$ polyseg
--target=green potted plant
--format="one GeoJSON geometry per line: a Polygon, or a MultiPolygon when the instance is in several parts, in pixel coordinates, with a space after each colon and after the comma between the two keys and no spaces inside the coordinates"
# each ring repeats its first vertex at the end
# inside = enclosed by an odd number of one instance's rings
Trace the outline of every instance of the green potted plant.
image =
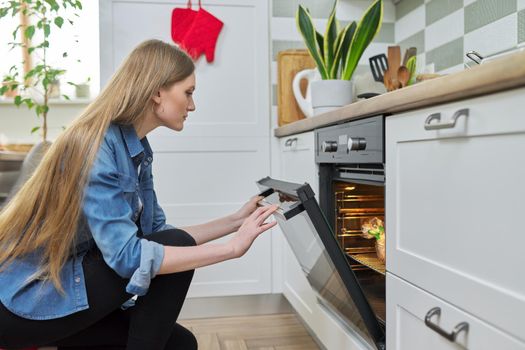
{"type": "MultiPolygon", "coordinates": [[[[83,8],[80,0],[47,0],[43,1],[27,0],[11,0],[0,5],[0,20],[9,15],[13,17],[21,15],[22,21],[21,25],[17,25],[12,33],[13,41],[9,44],[11,49],[20,48],[25,52],[24,57],[20,63],[25,66],[23,72],[17,63],[11,67],[9,74],[5,75],[0,90],[0,95],[10,94],[13,90],[20,89],[19,95],[15,96],[13,101],[16,106],[26,105],[30,109],[34,108],[37,116],[42,118],[42,124],[33,128],[31,133],[41,130],[43,142],[47,141],[47,118],[49,110],[49,99],[56,96],[59,78],[64,74],[65,70],[54,68],[49,64],[48,51],[51,43],[50,36],[53,31],[61,29],[66,21],[73,26],[73,19],[66,17],[66,10],[70,9],[74,11],[69,17],[78,15],[77,11],[83,8]],[[32,39],[37,39],[38,43],[32,44],[32,39]],[[34,67],[30,62],[35,58],[34,67]],[[29,22],[34,20],[34,24],[29,22]]],[[[67,57],[67,52],[63,52],[62,57],[67,57]]]]}
{"type": "Polygon", "coordinates": [[[84,98],[86,99],[90,97],[90,77],[87,77],[87,78],[84,82],[78,83],[69,82],[67,83],[75,87],[75,97],[78,98],[84,98]]]}
{"type": "Polygon", "coordinates": [[[336,16],[336,0],[328,20],[324,34],[319,33],[315,28],[308,10],[300,4],[296,16],[297,27],[303,38],[309,52],[316,64],[319,78],[315,79],[312,70],[306,70],[298,73],[294,82],[294,94],[300,107],[307,116],[317,115],[342,106],[352,102],[352,83],[351,79],[361,57],[365,50],[381,28],[383,13],[383,0],[375,0],[364,13],[359,22],[353,21],[341,29],[336,16]],[[311,100],[302,96],[298,87],[300,80],[304,77],[310,81],[309,86],[311,90],[311,100]]]}

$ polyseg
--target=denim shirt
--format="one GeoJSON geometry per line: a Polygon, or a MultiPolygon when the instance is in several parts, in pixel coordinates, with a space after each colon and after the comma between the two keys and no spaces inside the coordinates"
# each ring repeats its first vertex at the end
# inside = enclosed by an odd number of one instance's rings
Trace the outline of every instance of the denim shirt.
{"type": "Polygon", "coordinates": [[[139,139],[133,126],[111,124],[106,133],[95,160],[85,189],[81,215],[76,236],[74,253],[67,261],[61,271],[60,278],[65,294],[60,294],[51,281],[30,278],[38,270],[41,256],[38,251],[17,259],[4,270],[0,272],[0,300],[5,307],[15,314],[25,318],[39,320],[58,318],[89,308],[81,259],[92,245],[96,244],[102,253],[105,262],[121,277],[129,280],[126,289],[129,294],[143,295],[147,292],[151,279],[157,274],[164,256],[164,247],[160,244],[141,238],[142,233],[146,234],[175,227],[165,223],[165,215],[158,203],[154,189],[151,166],[153,155],[147,138],[139,139]],[[139,196],[142,203],[140,214],[140,229],[136,223],[139,218],[139,196]],[[140,164],[140,174],[136,173],[140,164]]]}

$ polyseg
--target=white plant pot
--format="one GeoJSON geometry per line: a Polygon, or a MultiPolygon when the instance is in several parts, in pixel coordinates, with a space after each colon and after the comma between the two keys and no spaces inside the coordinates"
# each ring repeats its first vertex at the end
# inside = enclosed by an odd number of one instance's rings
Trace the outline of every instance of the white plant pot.
{"type": "Polygon", "coordinates": [[[352,103],[352,87],[353,81],[341,80],[320,80],[311,82],[312,106],[314,116],[325,113],[330,111],[352,103]]]}
{"type": "Polygon", "coordinates": [[[77,84],[75,87],[75,92],[76,98],[89,98],[90,96],[90,85],[88,84],[77,84]]]}
{"type": "Polygon", "coordinates": [[[298,104],[305,116],[310,117],[324,113],[341,107],[349,104],[353,102],[353,80],[322,80],[317,69],[307,69],[297,73],[292,83],[293,93],[298,104]],[[308,81],[306,96],[302,95],[300,89],[300,82],[304,79],[308,81]]]}

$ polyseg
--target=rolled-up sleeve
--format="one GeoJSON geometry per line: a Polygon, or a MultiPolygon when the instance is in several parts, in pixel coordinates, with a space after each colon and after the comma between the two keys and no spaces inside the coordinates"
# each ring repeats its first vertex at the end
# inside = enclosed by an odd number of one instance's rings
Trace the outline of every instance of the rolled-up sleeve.
{"type": "Polygon", "coordinates": [[[164,248],[161,244],[137,237],[138,228],[132,219],[133,210],[126,199],[126,192],[132,195],[134,182],[130,183],[122,180],[122,174],[118,173],[115,157],[110,145],[105,139],[101,145],[96,159],[93,165],[88,183],[84,195],[83,211],[94,240],[101,252],[105,261],[119,276],[130,279],[126,289],[128,293],[139,295],[146,294],[151,280],[159,271],[164,255],[164,248]]]}

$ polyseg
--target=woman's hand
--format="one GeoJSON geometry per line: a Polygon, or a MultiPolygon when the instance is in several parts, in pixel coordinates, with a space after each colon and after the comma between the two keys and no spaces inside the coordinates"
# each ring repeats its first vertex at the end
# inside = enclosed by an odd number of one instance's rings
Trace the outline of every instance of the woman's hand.
{"type": "Polygon", "coordinates": [[[243,256],[250,247],[255,239],[263,232],[276,225],[276,221],[265,223],[263,222],[278,208],[277,204],[265,207],[261,207],[253,211],[244,221],[233,237],[228,243],[232,247],[233,257],[237,258],[243,256]]]}
{"type": "Polygon", "coordinates": [[[257,203],[265,197],[261,196],[255,195],[257,196],[254,196],[247,202],[238,210],[233,214],[231,216],[233,219],[235,223],[235,230],[233,231],[237,231],[246,218],[248,218],[257,208],[257,203]]]}

